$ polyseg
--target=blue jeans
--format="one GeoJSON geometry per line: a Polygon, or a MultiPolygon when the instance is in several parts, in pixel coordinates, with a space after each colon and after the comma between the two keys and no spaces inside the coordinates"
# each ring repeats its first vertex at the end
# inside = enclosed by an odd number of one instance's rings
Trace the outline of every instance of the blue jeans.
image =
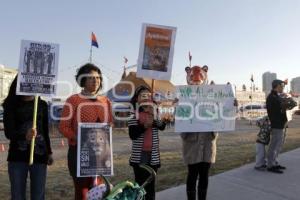
{"type": "Polygon", "coordinates": [[[45,164],[34,164],[30,167],[28,163],[22,162],[9,162],[8,165],[8,172],[11,185],[11,199],[14,200],[25,200],[26,198],[26,184],[28,173],[29,171],[30,177],[30,186],[31,200],[44,200],[45,198],[45,189],[46,181],[47,169],[47,165],[45,164]]]}

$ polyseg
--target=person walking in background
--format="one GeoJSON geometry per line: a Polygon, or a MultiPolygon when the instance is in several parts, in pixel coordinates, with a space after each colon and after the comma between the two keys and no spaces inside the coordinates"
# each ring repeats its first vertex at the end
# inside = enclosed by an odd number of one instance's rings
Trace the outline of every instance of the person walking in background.
{"type": "Polygon", "coordinates": [[[255,169],[258,170],[264,170],[267,168],[266,151],[266,146],[268,146],[270,141],[271,127],[270,121],[267,115],[257,120],[256,125],[260,128],[259,132],[257,136],[256,145],[256,160],[255,169]]]}
{"type": "MultiPolygon", "coordinates": [[[[64,108],[63,106],[62,117],[59,126],[60,131],[68,140],[69,145],[68,154],[68,166],[69,172],[73,180],[76,200],[84,200],[87,198],[87,194],[88,190],[92,187],[94,182],[93,177],[78,177],[76,172],[77,168],[77,131],[79,122],[88,123],[112,123],[112,116],[111,103],[109,99],[104,96],[98,95],[98,93],[102,88],[102,74],[99,68],[93,64],[87,63],[81,67],[78,71],[76,76],[76,80],[80,87],[82,87],[82,90],[80,94],[75,94],[71,96],[67,99],[64,108]]],[[[100,183],[103,179],[98,181],[100,183]]]]}
{"type": "MultiPolygon", "coordinates": [[[[145,170],[139,167],[140,164],[145,164],[151,167],[156,173],[160,165],[159,142],[158,130],[164,130],[166,125],[165,123],[158,119],[157,112],[157,108],[155,103],[152,98],[151,90],[145,86],[141,86],[136,89],[131,101],[135,111],[131,116],[131,118],[128,123],[129,135],[132,141],[132,151],[130,159],[130,164],[133,168],[136,182],[141,185],[145,182],[149,175],[145,170]]],[[[155,200],[155,179],[145,187],[146,193],[146,200],[155,200]]]]}
{"type": "Polygon", "coordinates": [[[270,120],[271,124],[272,131],[271,132],[271,139],[269,147],[267,156],[268,160],[267,166],[267,170],[271,172],[276,173],[282,174],[286,167],[279,165],[276,161],[278,155],[283,143],[284,138],[287,125],[287,121],[286,110],[283,108],[282,103],[283,101],[281,97],[279,96],[283,91],[285,84],[283,81],[279,80],[274,80],[272,83],[272,89],[266,100],[267,110],[268,116],[270,120]]]}
{"type": "Polygon", "coordinates": [[[52,154],[48,128],[48,107],[47,103],[39,98],[38,100],[37,121],[37,129],[32,129],[33,121],[34,102],[35,96],[22,96],[16,95],[17,78],[16,76],[10,87],[8,95],[3,104],[4,112],[4,116],[3,118],[5,135],[10,142],[7,162],[8,160],[8,172],[11,185],[11,200],[22,200],[26,199],[26,185],[28,173],[30,174],[30,194],[32,200],[45,200],[45,190],[47,170],[47,164],[50,165],[53,163],[52,154]],[[31,166],[29,163],[31,141],[35,136],[34,162],[31,166]]]}

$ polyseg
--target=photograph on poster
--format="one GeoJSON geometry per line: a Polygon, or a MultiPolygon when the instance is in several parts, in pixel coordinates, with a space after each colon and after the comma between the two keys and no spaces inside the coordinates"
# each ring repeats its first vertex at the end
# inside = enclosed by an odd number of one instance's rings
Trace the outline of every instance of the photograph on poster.
{"type": "Polygon", "coordinates": [[[112,149],[111,136],[111,128],[109,125],[100,123],[80,123],[78,129],[78,145],[77,172],[77,176],[80,177],[93,176],[100,175],[109,176],[113,175],[112,149]]]}

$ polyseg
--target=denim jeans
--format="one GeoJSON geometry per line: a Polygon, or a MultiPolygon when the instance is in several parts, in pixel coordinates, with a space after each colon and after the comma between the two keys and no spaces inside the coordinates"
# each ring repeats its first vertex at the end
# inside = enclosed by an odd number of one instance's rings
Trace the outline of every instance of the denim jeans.
{"type": "Polygon", "coordinates": [[[9,162],[8,165],[8,172],[11,185],[11,199],[14,200],[25,200],[26,198],[26,185],[28,173],[29,171],[30,177],[30,186],[31,200],[44,200],[45,198],[45,189],[46,181],[47,169],[47,165],[45,164],[34,164],[30,167],[28,163],[22,162],[9,162]]]}

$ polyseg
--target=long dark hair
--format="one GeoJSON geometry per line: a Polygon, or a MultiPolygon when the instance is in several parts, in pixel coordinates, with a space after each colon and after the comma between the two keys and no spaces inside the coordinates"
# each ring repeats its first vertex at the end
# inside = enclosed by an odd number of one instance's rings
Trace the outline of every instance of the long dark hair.
{"type": "Polygon", "coordinates": [[[22,96],[20,95],[16,95],[17,82],[18,76],[19,75],[17,75],[12,82],[9,89],[8,95],[5,99],[2,105],[3,105],[4,110],[13,108],[14,107],[19,104],[20,100],[21,102],[22,96]]]}

